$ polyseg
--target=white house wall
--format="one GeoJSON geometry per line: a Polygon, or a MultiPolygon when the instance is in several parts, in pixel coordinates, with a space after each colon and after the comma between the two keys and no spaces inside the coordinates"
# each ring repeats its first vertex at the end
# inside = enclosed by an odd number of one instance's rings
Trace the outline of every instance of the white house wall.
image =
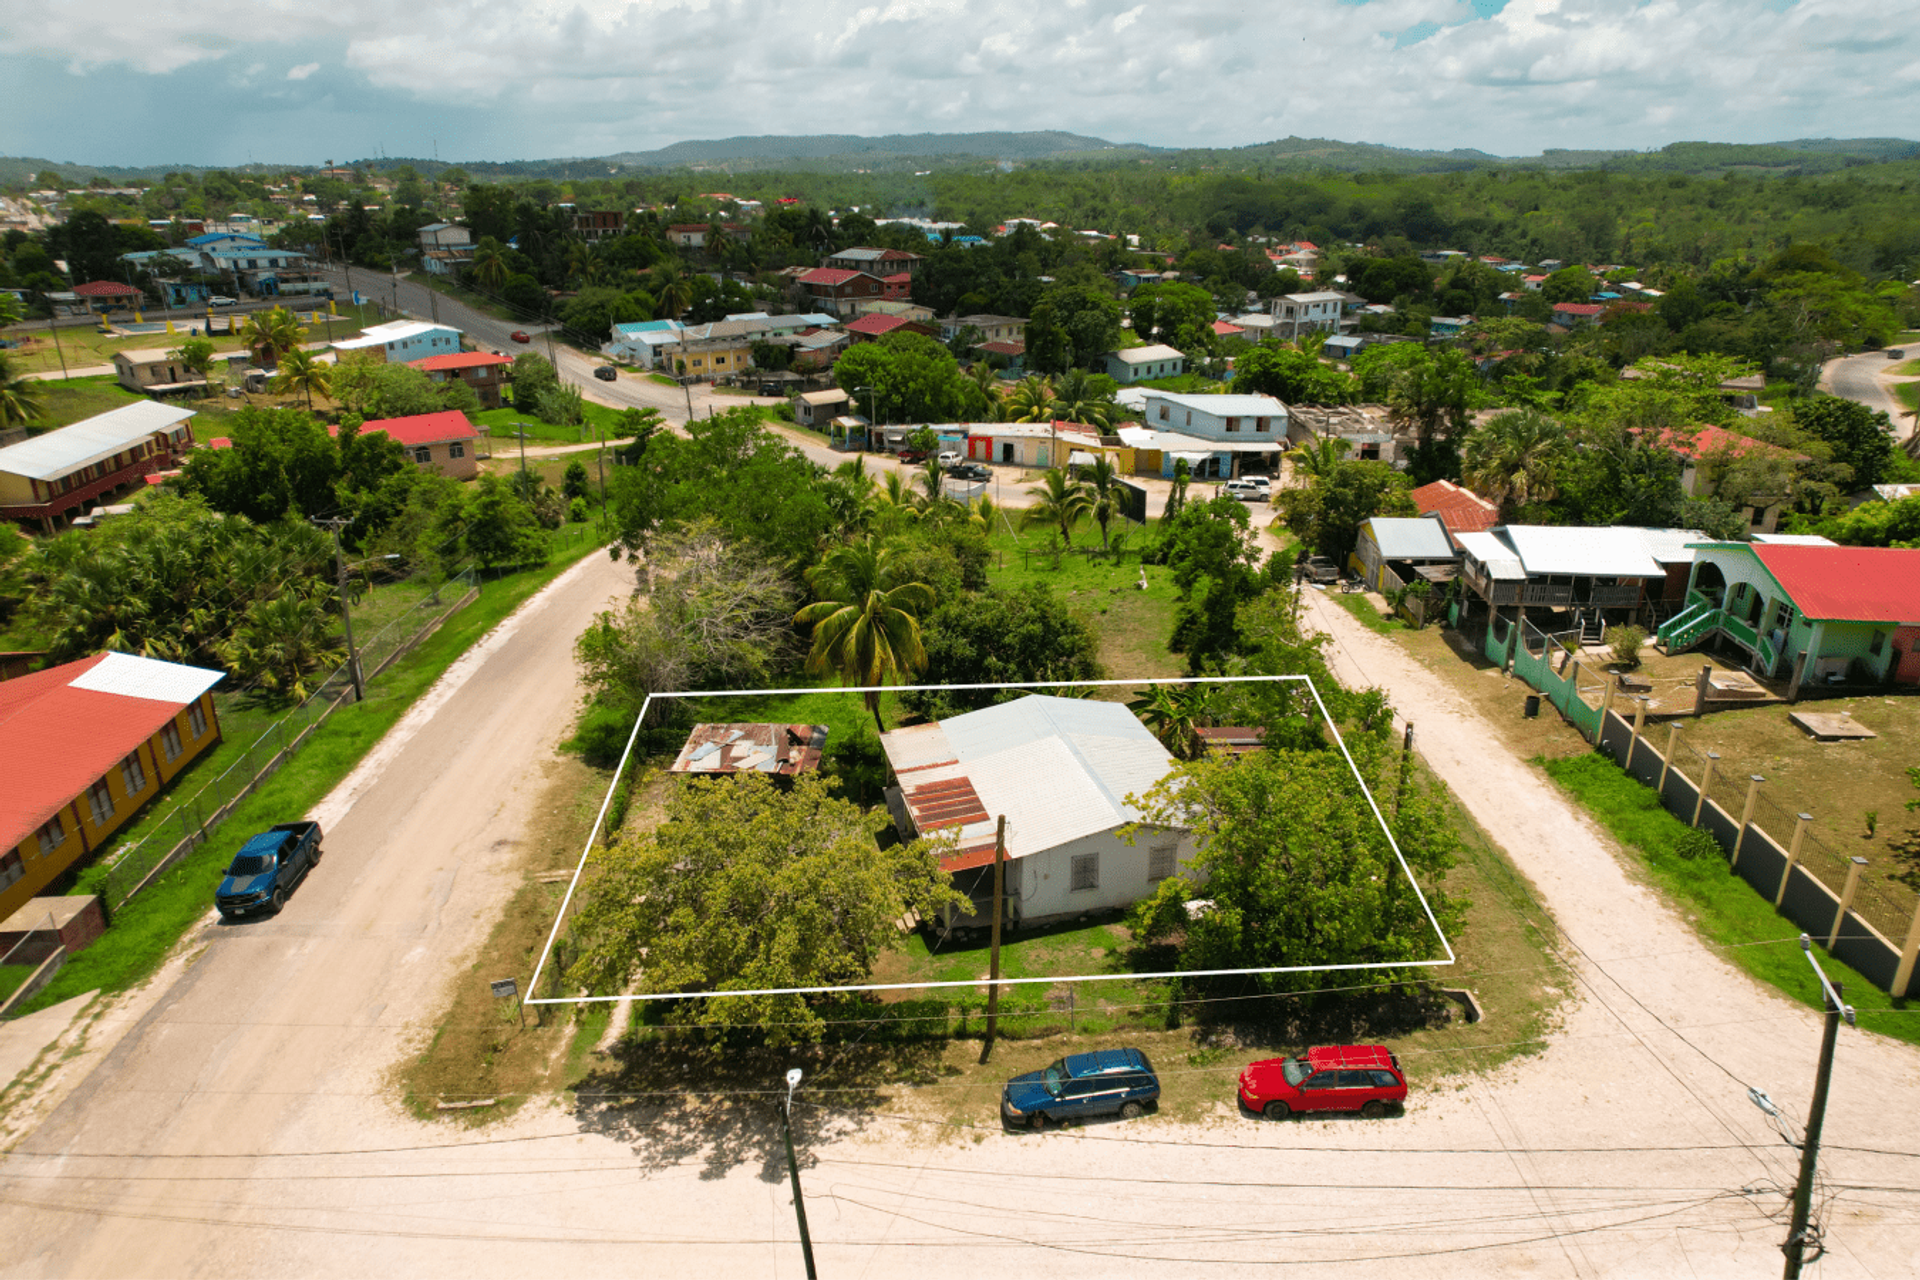
{"type": "Polygon", "coordinates": [[[1188,865],[1195,851],[1191,834],[1141,830],[1131,846],[1121,839],[1116,828],[1077,839],[1019,859],[1022,866],[1017,916],[1023,923],[1090,912],[1125,908],[1157,892],[1159,882],[1148,880],[1150,850],[1172,840],[1178,846],[1177,863],[1191,879],[1193,872],[1188,865]],[[1098,886],[1094,890],[1072,890],[1072,858],[1090,853],[1099,855],[1098,886]]]}

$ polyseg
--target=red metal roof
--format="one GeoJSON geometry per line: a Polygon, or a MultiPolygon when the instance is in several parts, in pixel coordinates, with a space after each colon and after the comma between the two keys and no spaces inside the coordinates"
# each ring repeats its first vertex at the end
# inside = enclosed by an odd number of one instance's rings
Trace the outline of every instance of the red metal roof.
{"type": "Polygon", "coordinates": [[[1598,304],[1563,303],[1552,306],[1553,313],[1558,314],[1562,313],[1575,315],[1594,316],[1599,315],[1605,308],[1598,304]]]}
{"type": "Polygon", "coordinates": [[[940,861],[941,869],[949,874],[992,864],[996,847],[996,841],[989,840],[982,844],[975,844],[961,847],[943,856],[940,861]]]}
{"type": "Polygon", "coordinates": [[[1784,448],[1709,424],[1701,426],[1691,434],[1664,427],[1659,433],[1658,442],[1677,454],[1693,459],[1725,450],[1738,458],[1750,453],[1788,455],[1795,461],[1808,461],[1804,455],[1791,454],[1784,448]]]}
{"type": "Polygon", "coordinates": [[[105,660],[104,653],[0,683],[0,795],[0,850],[15,848],[166,724],[188,704],[71,687],[73,682],[105,660]]]}
{"type": "Polygon", "coordinates": [[[463,352],[431,356],[408,362],[411,366],[424,371],[436,371],[512,364],[512,357],[483,352],[463,352]]]}
{"type": "MultiPolygon", "coordinates": [[[[360,429],[361,434],[383,432],[403,445],[418,446],[455,440],[478,438],[478,434],[462,411],[443,411],[435,413],[364,422],[360,429]]],[[[329,426],[329,435],[338,437],[338,426],[329,426]]]]}
{"type": "Polygon", "coordinates": [[[875,335],[883,335],[910,323],[901,317],[883,314],[870,314],[843,326],[847,332],[875,335]]]}
{"type": "Polygon", "coordinates": [[[884,282],[891,284],[910,284],[912,280],[912,275],[908,272],[899,272],[883,277],[884,282]]]}
{"type": "Polygon", "coordinates": [[[141,290],[120,282],[108,281],[95,281],[76,285],[72,291],[75,295],[87,297],[114,297],[139,295],[141,290]]]}
{"type": "Polygon", "coordinates": [[[1895,623],[1920,626],[1920,549],[1847,547],[1782,544],[1749,544],[1749,548],[1791,597],[1797,609],[1808,619],[1895,623]]]}
{"type": "Polygon", "coordinates": [[[821,267],[813,269],[798,277],[799,283],[836,286],[868,273],[854,270],[821,267]]]}
{"type": "Polygon", "coordinates": [[[995,341],[978,344],[974,350],[991,354],[997,354],[1011,357],[1024,355],[1025,351],[1024,343],[1015,341],[995,341]]]}
{"type": "Polygon", "coordinates": [[[1500,521],[1498,509],[1493,503],[1449,481],[1440,480],[1413,489],[1409,495],[1422,515],[1437,515],[1450,535],[1488,530],[1500,521]]]}

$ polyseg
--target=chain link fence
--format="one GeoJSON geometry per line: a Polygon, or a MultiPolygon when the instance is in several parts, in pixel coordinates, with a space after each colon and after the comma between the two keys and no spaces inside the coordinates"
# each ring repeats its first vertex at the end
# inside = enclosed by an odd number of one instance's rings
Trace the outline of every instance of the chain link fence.
{"type": "MultiPolygon", "coordinates": [[[[189,794],[175,796],[139,840],[114,851],[107,859],[102,894],[110,907],[119,908],[168,867],[210,837],[234,806],[297,752],[333,711],[351,699],[353,677],[343,662],[311,694],[263,732],[224,771],[189,794]]],[[[364,680],[371,681],[450,616],[478,596],[474,571],[466,569],[438,587],[356,647],[364,680]]]]}

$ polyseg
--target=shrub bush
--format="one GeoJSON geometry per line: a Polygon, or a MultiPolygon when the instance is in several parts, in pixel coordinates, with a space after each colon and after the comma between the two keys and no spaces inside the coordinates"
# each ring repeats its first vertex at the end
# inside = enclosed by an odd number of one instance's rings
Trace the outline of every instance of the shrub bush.
{"type": "Polygon", "coordinates": [[[1647,634],[1641,627],[1628,625],[1609,628],[1605,634],[1606,642],[1611,650],[1614,663],[1627,668],[1637,668],[1640,664],[1639,649],[1646,642],[1647,634]]]}
{"type": "Polygon", "coordinates": [[[1690,828],[1676,835],[1669,849],[1674,856],[1686,860],[1724,856],[1718,841],[1706,830],[1699,828],[1690,828]]]}

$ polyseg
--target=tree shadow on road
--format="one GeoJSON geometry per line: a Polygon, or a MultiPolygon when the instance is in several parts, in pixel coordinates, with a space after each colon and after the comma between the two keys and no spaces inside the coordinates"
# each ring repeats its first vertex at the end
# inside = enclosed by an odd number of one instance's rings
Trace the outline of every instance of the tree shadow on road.
{"type": "Polygon", "coordinates": [[[702,1179],[718,1179],[742,1167],[754,1167],[760,1179],[774,1183],[788,1176],[778,1108],[786,1097],[785,1072],[796,1065],[805,1073],[798,1097],[813,1105],[794,1107],[794,1149],[803,1169],[812,1163],[808,1153],[819,1141],[860,1132],[892,1101],[889,1090],[940,1078],[945,1040],[933,1038],[908,1042],[832,1044],[777,1049],[666,1041],[664,1036],[625,1037],[608,1052],[605,1066],[588,1073],[574,1089],[576,1118],[584,1129],[628,1144],[643,1175],[697,1165],[702,1179]]]}

